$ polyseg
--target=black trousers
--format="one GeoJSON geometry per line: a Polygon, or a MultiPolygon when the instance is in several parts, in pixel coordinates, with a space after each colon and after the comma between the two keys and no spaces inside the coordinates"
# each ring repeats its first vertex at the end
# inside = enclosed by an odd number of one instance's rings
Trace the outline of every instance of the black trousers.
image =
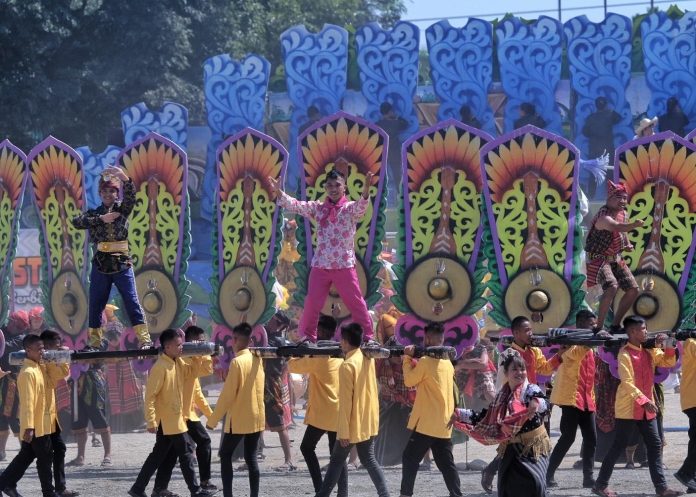
{"type": "Polygon", "coordinates": [[[681,467],[678,472],[681,475],[685,476],[686,479],[692,479],[696,474],[696,407],[684,410],[684,413],[688,416],[689,424],[688,436],[689,438],[687,454],[685,459],[681,467]]]}
{"type": "Polygon", "coordinates": [[[603,488],[607,486],[617,460],[624,452],[629,443],[633,430],[637,427],[646,447],[650,475],[657,492],[661,491],[667,487],[662,464],[662,442],[659,436],[656,419],[646,420],[615,419],[615,436],[614,443],[604,458],[596,483],[597,488],[603,488]]]}
{"type": "Polygon", "coordinates": [[[413,431],[403,452],[402,463],[401,496],[412,496],[415,482],[420,463],[427,451],[431,448],[433,458],[445,481],[450,497],[461,497],[460,479],[454,461],[452,450],[452,443],[450,438],[438,438],[426,435],[413,431]]]}
{"type": "Polygon", "coordinates": [[[219,451],[221,460],[221,475],[223,486],[223,497],[232,497],[233,470],[232,463],[233,453],[243,437],[244,441],[244,458],[247,465],[250,487],[250,497],[258,497],[259,493],[260,473],[257,458],[257,447],[261,432],[246,434],[238,434],[224,433],[219,451]]]}
{"type": "Polygon", "coordinates": [[[66,489],[65,466],[65,462],[66,446],[62,438],[60,427],[55,432],[50,435],[51,443],[53,451],[53,473],[56,492],[61,493],[66,489]]]}
{"type": "MultiPolygon", "coordinates": [[[[319,441],[324,434],[328,434],[329,448],[331,453],[333,452],[336,440],[336,432],[323,430],[308,424],[302,441],[300,447],[301,452],[307,464],[310,475],[311,476],[315,492],[320,490],[322,483],[322,477],[321,468],[315,450],[319,441]]],[[[339,477],[338,482],[338,497],[344,497],[348,495],[348,490],[347,469],[344,463],[344,467],[339,477]]]]}
{"type": "Polygon", "coordinates": [[[572,406],[560,406],[562,413],[560,423],[560,427],[561,435],[554,448],[549,460],[549,465],[547,475],[547,480],[553,479],[555,472],[575,440],[577,428],[579,427],[583,438],[582,452],[583,470],[583,475],[587,478],[593,475],[594,458],[597,440],[596,434],[595,413],[588,411],[584,411],[572,406]]]}
{"type": "Polygon", "coordinates": [[[351,448],[355,445],[358,455],[360,461],[367,471],[377,491],[379,497],[389,497],[389,493],[387,487],[385,478],[381,468],[376,460],[374,449],[375,436],[367,440],[353,444],[348,444],[345,448],[339,443],[335,445],[331,455],[330,462],[323,482],[320,491],[316,493],[316,497],[328,497],[331,493],[337,482],[340,477],[341,472],[345,470],[345,462],[350,452],[351,448]]]}
{"type": "Polygon", "coordinates": [[[7,488],[16,488],[17,483],[22,477],[29,466],[36,459],[37,470],[42,490],[43,497],[52,497],[54,493],[53,479],[52,476],[53,454],[50,435],[46,435],[41,437],[35,438],[29,443],[21,441],[20,451],[0,475],[0,490],[7,488]]]}
{"type": "Polygon", "coordinates": [[[160,424],[157,431],[155,444],[151,452],[146,459],[140,471],[132,488],[135,491],[144,493],[147,486],[150,480],[161,464],[166,458],[171,448],[173,448],[179,459],[182,474],[191,494],[197,493],[200,487],[195,474],[193,452],[193,443],[188,433],[183,433],[171,435],[164,435],[160,424]]]}
{"type": "MultiPolygon", "coordinates": [[[[195,453],[198,464],[201,482],[206,482],[210,480],[211,472],[211,440],[205,428],[200,421],[193,421],[187,420],[188,434],[192,440],[196,445],[195,453]]],[[[155,478],[154,489],[159,490],[167,489],[174,468],[176,464],[177,454],[173,447],[171,447],[167,456],[159,467],[155,478]]]]}

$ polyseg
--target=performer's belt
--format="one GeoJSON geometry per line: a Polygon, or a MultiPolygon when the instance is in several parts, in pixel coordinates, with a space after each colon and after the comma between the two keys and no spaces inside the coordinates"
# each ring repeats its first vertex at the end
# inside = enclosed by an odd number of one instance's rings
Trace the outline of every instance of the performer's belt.
{"type": "Polygon", "coordinates": [[[122,241],[104,242],[99,242],[97,245],[97,250],[101,252],[110,253],[128,253],[129,248],[127,239],[122,241]]]}
{"type": "Polygon", "coordinates": [[[532,456],[537,458],[541,455],[548,456],[550,452],[550,439],[543,424],[536,428],[528,432],[519,434],[509,440],[508,444],[520,444],[523,448],[520,455],[527,456],[532,456]]]}
{"type": "Polygon", "coordinates": [[[618,254],[612,255],[608,255],[591,253],[587,253],[587,258],[590,260],[602,260],[605,262],[617,262],[618,254]]]}

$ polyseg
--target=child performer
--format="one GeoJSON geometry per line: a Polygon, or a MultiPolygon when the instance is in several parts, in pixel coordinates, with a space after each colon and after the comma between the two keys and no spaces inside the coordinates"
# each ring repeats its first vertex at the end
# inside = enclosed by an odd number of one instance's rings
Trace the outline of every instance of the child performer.
{"type": "MultiPolygon", "coordinates": [[[[453,459],[451,435],[452,430],[450,419],[456,405],[454,395],[454,368],[450,360],[424,357],[416,362],[413,358],[415,347],[411,345],[405,348],[402,360],[404,373],[404,382],[407,387],[416,387],[416,398],[407,427],[413,431],[403,454],[401,489],[401,497],[411,497],[420,462],[430,448],[438,468],[442,472],[450,497],[461,497],[460,479],[453,459]]],[[[425,328],[424,346],[442,346],[444,341],[444,329],[440,323],[428,323],[425,328]]]]}
{"type": "Polygon", "coordinates": [[[360,289],[355,264],[354,241],[356,230],[356,224],[366,212],[373,173],[367,173],[363,192],[359,201],[348,201],[345,195],[346,187],[346,177],[339,171],[333,168],[326,176],[324,187],[328,198],[323,201],[299,201],[286,194],[281,188],[277,180],[269,177],[270,186],[278,195],[278,205],[288,211],[308,218],[316,222],[317,245],[311,262],[312,266],[309,277],[308,290],[299,327],[300,334],[312,341],[316,341],[318,318],[333,282],[341,298],[351,313],[353,321],[361,325],[367,341],[373,339],[373,325],[360,289]]]}
{"type": "MultiPolygon", "coordinates": [[[[596,495],[604,497],[617,497],[616,493],[607,487],[616,462],[627,446],[636,427],[645,442],[650,473],[658,497],[672,497],[682,493],[668,488],[664,473],[662,461],[662,442],[658,433],[656,418],[658,409],[653,397],[654,373],[655,366],[672,367],[676,361],[676,352],[672,346],[663,350],[659,348],[645,349],[643,345],[647,339],[647,330],[645,320],[637,316],[629,316],[623,320],[623,326],[628,336],[628,343],[621,348],[618,357],[618,369],[621,382],[617,390],[615,406],[616,428],[614,443],[604,458],[595,485],[592,490],[596,495]]],[[[658,347],[666,338],[662,333],[655,338],[658,347]]]]}
{"type": "MultiPolygon", "coordinates": [[[[334,451],[338,421],[339,370],[344,359],[327,357],[290,358],[288,365],[290,372],[309,375],[309,386],[307,408],[305,418],[306,430],[300,448],[308,467],[314,487],[315,492],[319,492],[322,484],[322,472],[315,451],[318,441],[327,432],[330,451],[334,451]]],[[[330,316],[321,316],[319,320],[318,333],[319,340],[333,340],[337,324],[336,320],[330,316]]],[[[344,497],[348,495],[346,466],[345,464],[338,481],[338,497],[344,497]]]]}
{"type": "Polygon", "coordinates": [[[207,427],[212,430],[224,415],[226,416],[223,439],[220,448],[221,472],[224,497],[232,497],[232,488],[233,478],[232,459],[235,449],[242,439],[244,439],[244,456],[248,471],[250,486],[250,497],[258,497],[260,473],[256,455],[258,442],[265,427],[265,415],[264,392],[265,375],[262,360],[252,354],[248,347],[252,330],[248,323],[241,323],[232,329],[232,346],[234,353],[225,382],[214,411],[207,421],[207,427]]]}
{"type": "Polygon", "coordinates": [[[150,479],[166,457],[172,446],[179,457],[181,470],[192,497],[208,497],[215,493],[199,487],[194,468],[193,443],[188,433],[188,428],[184,419],[184,385],[188,378],[212,374],[212,359],[208,356],[191,358],[190,363],[185,363],[181,358],[183,341],[175,329],[167,329],[162,332],[159,339],[163,350],[148,376],[145,399],[145,419],[149,433],[156,433],[156,442],[145,462],[128,494],[132,497],[146,497],[145,489],[150,479]]]}
{"type": "Polygon", "coordinates": [[[358,455],[362,464],[366,469],[380,497],[388,497],[389,493],[383,473],[376,460],[374,452],[374,441],[378,431],[379,416],[378,393],[374,360],[364,357],[360,348],[363,332],[359,323],[352,323],[341,328],[341,347],[346,356],[339,369],[339,409],[337,435],[340,444],[334,446],[327,471],[320,490],[316,493],[316,497],[328,497],[331,493],[345,467],[345,462],[354,444],[357,448],[358,455]]]}
{"type": "Polygon", "coordinates": [[[27,354],[17,378],[20,401],[19,411],[20,419],[21,446],[20,451],[0,475],[0,491],[10,497],[20,497],[16,489],[16,485],[23,475],[27,467],[36,459],[37,463],[37,471],[41,486],[43,497],[54,497],[54,488],[52,480],[53,453],[50,434],[47,426],[46,409],[46,387],[43,372],[40,365],[44,349],[43,340],[37,335],[27,334],[23,340],[23,348],[27,354]]]}
{"type": "Polygon", "coordinates": [[[152,343],[138,298],[128,244],[128,218],[135,204],[135,186],[120,167],[108,167],[103,171],[99,186],[99,193],[103,204],[72,219],[75,228],[88,230],[91,241],[95,244],[90,277],[89,302],[89,347],[96,349],[103,348],[102,315],[108,300],[112,285],[116,286],[122,298],[130,320],[142,348],[151,347],[152,343]],[[123,186],[123,202],[118,201],[121,182],[123,186]]]}

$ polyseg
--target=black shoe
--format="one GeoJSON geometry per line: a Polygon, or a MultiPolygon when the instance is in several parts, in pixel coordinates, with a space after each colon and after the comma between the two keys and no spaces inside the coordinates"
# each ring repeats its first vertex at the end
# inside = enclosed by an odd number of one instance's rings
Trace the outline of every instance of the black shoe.
{"type": "Polygon", "coordinates": [[[132,488],[128,491],[128,495],[131,497],[147,497],[147,494],[143,491],[137,491],[136,489],[132,488]]]}
{"type": "Polygon", "coordinates": [[[554,480],[556,479],[550,478],[552,479],[547,479],[546,484],[548,488],[558,487],[558,483],[554,480]]]}
{"type": "Polygon", "coordinates": [[[696,481],[693,476],[690,478],[682,474],[678,471],[679,472],[674,473],[674,477],[682,484],[689,489],[696,491],[696,481]]]}
{"type": "Polygon", "coordinates": [[[198,492],[192,494],[191,493],[192,497],[211,497],[216,493],[215,491],[211,491],[204,489],[201,488],[198,492]]]}
{"type": "Polygon", "coordinates": [[[8,487],[4,489],[3,488],[2,493],[3,493],[9,497],[22,497],[22,495],[15,489],[17,488],[10,488],[8,487]]]}
{"type": "Polygon", "coordinates": [[[206,483],[201,483],[201,488],[206,490],[213,491],[217,491],[218,489],[218,487],[216,485],[209,482],[204,482],[206,483]]]}
{"type": "Polygon", "coordinates": [[[595,485],[595,479],[591,476],[587,477],[583,477],[583,488],[593,488],[595,485]]]}

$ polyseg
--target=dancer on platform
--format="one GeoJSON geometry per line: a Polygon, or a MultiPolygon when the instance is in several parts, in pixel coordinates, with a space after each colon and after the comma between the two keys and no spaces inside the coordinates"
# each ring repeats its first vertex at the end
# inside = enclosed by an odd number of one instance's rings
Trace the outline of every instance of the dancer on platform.
{"type": "MultiPolygon", "coordinates": [[[[575,344],[563,353],[563,361],[555,375],[554,386],[550,400],[562,410],[560,425],[561,435],[551,455],[546,478],[548,487],[557,487],[554,476],[564,457],[574,442],[578,426],[581,431],[583,441],[582,450],[583,488],[592,488],[595,484],[593,474],[596,439],[595,413],[596,409],[594,392],[595,380],[595,356],[592,348],[575,344]]],[[[585,309],[576,313],[576,327],[583,329],[593,329],[596,325],[596,315],[591,311],[585,309]]]]}
{"type": "Polygon", "coordinates": [[[341,348],[345,354],[345,359],[339,370],[339,410],[337,434],[339,444],[334,446],[328,468],[320,490],[315,497],[329,497],[340,476],[345,470],[345,462],[352,447],[356,446],[360,461],[367,471],[377,491],[379,497],[389,497],[384,475],[376,460],[374,452],[374,442],[378,429],[379,416],[378,395],[374,360],[364,357],[360,348],[363,338],[363,330],[357,322],[341,327],[341,348]]]}
{"type": "Polygon", "coordinates": [[[674,475],[677,480],[688,488],[688,493],[696,493],[696,378],[696,339],[690,338],[683,342],[682,361],[682,376],[680,392],[681,407],[682,411],[686,414],[689,420],[689,425],[688,438],[689,436],[688,448],[686,457],[681,467],[674,475]]]}
{"type": "MultiPolygon", "coordinates": [[[[405,347],[402,360],[405,384],[409,387],[416,387],[416,398],[407,427],[413,431],[403,454],[401,489],[401,497],[412,497],[414,490],[414,485],[420,462],[428,450],[432,450],[433,459],[444,478],[450,497],[462,497],[459,477],[452,453],[452,429],[450,421],[456,405],[454,393],[454,368],[450,360],[426,357],[416,360],[412,359],[416,348],[412,345],[405,347]]],[[[424,347],[442,346],[444,341],[444,327],[438,323],[428,323],[424,331],[424,347]]]]}
{"type": "MultiPolygon", "coordinates": [[[[327,357],[290,358],[288,365],[290,372],[309,375],[309,385],[307,407],[305,418],[306,430],[300,448],[302,454],[307,464],[314,487],[315,492],[319,492],[322,484],[322,478],[321,469],[315,451],[318,442],[324,434],[328,434],[329,448],[332,453],[336,443],[338,420],[339,369],[344,359],[327,357]]],[[[337,324],[336,320],[329,316],[320,316],[317,335],[319,340],[333,340],[337,324]]],[[[338,480],[338,497],[344,497],[348,496],[347,473],[345,464],[338,480]]]]}
{"type": "Polygon", "coordinates": [[[608,192],[606,204],[600,208],[593,220],[586,240],[585,249],[587,256],[587,288],[597,285],[601,285],[603,292],[599,305],[597,331],[602,328],[610,307],[619,288],[625,292],[620,301],[609,332],[617,332],[622,318],[638,297],[638,286],[630,270],[620,254],[624,251],[633,250],[626,233],[645,224],[642,220],[626,222],[626,206],[629,201],[625,184],[608,181],[608,192]]]}
{"type": "Polygon", "coordinates": [[[23,345],[26,355],[17,380],[20,402],[19,410],[21,441],[20,451],[0,475],[0,491],[10,497],[20,497],[15,487],[35,458],[43,497],[54,497],[55,491],[52,479],[53,452],[48,425],[49,419],[46,415],[46,385],[41,365],[44,348],[43,342],[38,335],[28,334],[23,340],[23,345]]]}
{"type": "MultiPolygon", "coordinates": [[[[525,373],[528,379],[529,383],[536,384],[538,374],[548,376],[562,363],[562,352],[557,353],[551,359],[547,360],[540,348],[531,346],[533,334],[530,320],[523,316],[516,316],[511,323],[511,330],[513,337],[513,342],[510,348],[517,351],[525,364],[525,373]]],[[[488,494],[492,493],[492,486],[494,478],[501,460],[500,456],[496,457],[488,466],[482,470],[481,486],[488,494]]],[[[504,358],[501,354],[499,359],[497,384],[501,387],[507,381],[502,362],[504,358]]]]}
{"type": "Polygon", "coordinates": [[[166,457],[172,446],[179,457],[180,467],[192,497],[208,497],[215,493],[201,488],[196,477],[194,465],[193,446],[184,417],[184,386],[188,378],[203,376],[212,374],[212,359],[208,356],[191,358],[189,363],[184,362],[181,356],[183,349],[183,341],[175,329],[167,329],[162,332],[159,338],[163,351],[150,371],[146,387],[145,406],[145,418],[149,433],[156,433],[155,445],[145,461],[133,485],[128,493],[131,497],[147,497],[145,490],[152,476],[166,457]]]}
{"type": "Polygon", "coordinates": [[[226,416],[223,438],[220,447],[221,474],[223,486],[223,497],[232,497],[233,470],[232,459],[236,447],[244,438],[244,457],[247,467],[250,486],[250,497],[258,497],[260,473],[256,454],[258,442],[265,425],[264,384],[264,371],[261,359],[251,354],[249,345],[252,328],[248,323],[241,323],[232,329],[232,346],[234,353],[223,388],[214,411],[207,421],[207,427],[212,430],[222,418],[226,416]]]}
{"type": "Polygon", "coordinates": [[[622,323],[628,337],[628,343],[621,348],[618,357],[618,369],[621,382],[617,390],[615,407],[616,431],[614,442],[604,459],[597,479],[592,491],[597,495],[604,497],[617,497],[616,493],[608,488],[609,481],[618,458],[624,451],[634,430],[638,429],[646,446],[650,475],[658,497],[671,497],[682,493],[668,488],[663,469],[661,448],[662,443],[657,430],[656,418],[657,408],[653,397],[654,367],[673,367],[676,361],[676,353],[674,347],[659,348],[666,338],[664,334],[657,334],[655,348],[647,349],[642,346],[647,341],[647,331],[645,319],[635,316],[628,316],[622,323]]]}
{"type": "Polygon", "coordinates": [[[501,354],[501,365],[506,381],[493,402],[486,411],[477,412],[469,409],[455,409],[454,421],[460,423],[458,427],[478,441],[487,445],[500,444],[498,450],[501,457],[497,488],[499,497],[547,497],[546,481],[547,459],[550,449],[550,440],[543,423],[544,414],[549,407],[541,388],[528,379],[526,362],[516,349],[510,348],[501,354]]]}
{"type": "Polygon", "coordinates": [[[371,172],[366,174],[364,190],[359,201],[349,201],[346,197],[346,178],[339,170],[333,169],[327,173],[324,185],[327,198],[323,201],[299,201],[286,194],[281,188],[277,180],[269,177],[270,186],[278,194],[278,205],[288,211],[308,218],[316,222],[316,248],[311,261],[312,266],[309,277],[308,292],[304,302],[305,307],[300,320],[300,334],[312,341],[316,341],[318,317],[333,283],[341,298],[350,312],[353,320],[362,326],[365,340],[373,340],[373,324],[361,292],[355,266],[356,262],[354,249],[356,224],[364,215],[368,206],[370,188],[373,176],[371,172]]]}
{"type": "MultiPolygon", "coordinates": [[[[187,433],[195,444],[195,453],[199,469],[200,485],[203,490],[217,491],[217,486],[210,482],[211,474],[211,439],[196,412],[197,407],[208,419],[212,414],[212,410],[202,392],[198,377],[188,375],[184,381],[183,392],[184,419],[188,428],[187,433]]],[[[157,470],[153,491],[150,497],[171,497],[173,494],[167,490],[170,479],[177,460],[177,452],[172,446],[166,458],[157,470]]],[[[200,327],[193,325],[186,327],[185,334],[185,342],[201,342],[206,341],[205,331],[200,327]]],[[[192,359],[186,358],[183,362],[190,364],[192,359]]]]}
{"type": "Polygon", "coordinates": [[[103,348],[102,314],[108,301],[112,285],[116,286],[123,300],[126,311],[142,348],[153,346],[138,298],[128,243],[128,218],[136,201],[134,184],[120,167],[108,167],[103,171],[99,184],[99,193],[103,204],[95,209],[91,209],[73,219],[72,223],[77,229],[88,229],[90,241],[95,244],[90,277],[89,302],[89,339],[88,346],[94,349],[103,348]],[[123,188],[123,201],[118,201],[121,184],[123,188]]]}

